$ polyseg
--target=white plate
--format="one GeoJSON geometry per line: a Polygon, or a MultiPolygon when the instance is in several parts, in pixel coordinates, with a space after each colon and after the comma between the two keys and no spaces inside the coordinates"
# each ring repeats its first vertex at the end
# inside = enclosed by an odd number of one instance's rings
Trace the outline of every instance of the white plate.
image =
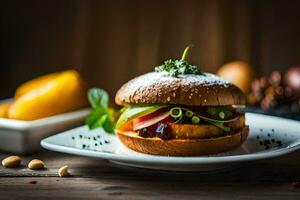
{"type": "Polygon", "coordinates": [[[110,160],[112,162],[124,165],[145,168],[166,170],[187,171],[207,171],[225,168],[235,163],[249,161],[264,159],[280,156],[295,151],[300,148],[300,122],[281,118],[268,116],[259,114],[246,113],[246,122],[250,127],[250,133],[248,138],[242,147],[226,153],[208,156],[190,157],[153,156],[132,151],[121,144],[115,135],[107,134],[101,129],[91,131],[85,126],[74,129],[42,140],[41,144],[44,148],[55,151],[85,156],[93,157],[110,160]]]}
{"type": "MultiPolygon", "coordinates": [[[[37,120],[29,121],[16,120],[3,118],[0,118],[0,150],[2,151],[15,153],[22,154],[30,154],[35,152],[41,149],[40,141],[45,138],[56,133],[75,127],[83,123],[84,119],[90,111],[90,108],[84,109],[57,115],[37,120]]],[[[8,99],[4,101],[9,101],[8,99]]]]}

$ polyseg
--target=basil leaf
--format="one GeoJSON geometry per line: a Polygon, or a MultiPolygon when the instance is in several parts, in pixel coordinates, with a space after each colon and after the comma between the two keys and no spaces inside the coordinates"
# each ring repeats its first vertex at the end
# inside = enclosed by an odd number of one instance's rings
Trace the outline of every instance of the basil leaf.
{"type": "Polygon", "coordinates": [[[98,107],[89,114],[86,119],[85,122],[88,126],[90,129],[94,129],[97,128],[102,125],[101,122],[100,118],[103,116],[107,115],[106,114],[105,110],[101,107],[98,107]]]}
{"type": "Polygon", "coordinates": [[[93,110],[87,117],[85,121],[86,124],[88,125],[89,129],[95,129],[99,127],[102,127],[105,131],[109,133],[113,133],[114,131],[114,121],[115,117],[117,114],[113,109],[109,108],[109,98],[108,93],[104,90],[97,88],[93,88],[88,91],[88,99],[90,103],[93,110]]]}
{"type": "Polygon", "coordinates": [[[106,121],[107,121],[108,116],[105,114],[103,115],[96,120],[93,128],[97,128],[103,126],[103,125],[105,122],[106,121]]]}
{"type": "Polygon", "coordinates": [[[119,127],[126,122],[134,118],[145,115],[149,114],[158,110],[162,108],[167,107],[167,105],[145,105],[143,106],[129,106],[124,109],[117,122],[116,125],[117,129],[119,127]]]}
{"type": "Polygon", "coordinates": [[[107,117],[103,124],[102,125],[103,129],[108,133],[114,133],[115,126],[114,125],[111,120],[107,117]]]}
{"type": "Polygon", "coordinates": [[[108,93],[104,90],[99,88],[91,88],[93,89],[89,89],[88,94],[88,98],[89,102],[91,105],[93,109],[95,109],[99,107],[102,107],[106,109],[108,108],[109,101],[109,97],[108,93]]]}

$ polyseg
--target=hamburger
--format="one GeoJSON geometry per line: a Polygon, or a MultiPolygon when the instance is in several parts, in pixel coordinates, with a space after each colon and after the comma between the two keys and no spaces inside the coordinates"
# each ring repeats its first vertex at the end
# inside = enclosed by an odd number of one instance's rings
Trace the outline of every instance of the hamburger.
{"type": "Polygon", "coordinates": [[[147,154],[171,156],[193,156],[215,154],[228,151],[238,147],[247,139],[249,128],[245,123],[245,114],[237,108],[245,105],[245,97],[241,90],[231,83],[213,74],[201,72],[197,67],[188,63],[185,59],[189,50],[187,46],[180,60],[167,60],[162,65],[155,67],[154,71],[137,77],[124,84],[118,91],[115,97],[115,103],[123,107],[121,110],[121,114],[117,122],[115,131],[122,143],[126,146],[133,150],[147,154]]]}

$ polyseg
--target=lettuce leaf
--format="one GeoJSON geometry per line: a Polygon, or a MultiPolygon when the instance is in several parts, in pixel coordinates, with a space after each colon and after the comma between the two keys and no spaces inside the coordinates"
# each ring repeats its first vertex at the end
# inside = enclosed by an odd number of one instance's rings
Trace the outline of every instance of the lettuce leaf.
{"type": "Polygon", "coordinates": [[[141,105],[137,106],[128,106],[122,109],[122,113],[119,118],[116,124],[116,128],[120,127],[122,125],[126,122],[134,118],[146,115],[156,111],[160,109],[169,106],[167,105],[141,105]]]}

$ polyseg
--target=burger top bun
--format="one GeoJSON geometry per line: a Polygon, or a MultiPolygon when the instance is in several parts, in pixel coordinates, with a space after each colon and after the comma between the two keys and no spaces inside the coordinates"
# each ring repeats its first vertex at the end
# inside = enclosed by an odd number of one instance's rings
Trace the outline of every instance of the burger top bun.
{"type": "Polygon", "coordinates": [[[231,83],[215,75],[208,73],[203,73],[203,75],[186,74],[173,77],[163,72],[151,72],[137,77],[131,80],[122,86],[117,93],[115,98],[116,104],[123,106],[127,104],[178,104],[196,106],[215,106],[238,105],[245,105],[245,97],[242,91],[237,87],[231,83]]]}

